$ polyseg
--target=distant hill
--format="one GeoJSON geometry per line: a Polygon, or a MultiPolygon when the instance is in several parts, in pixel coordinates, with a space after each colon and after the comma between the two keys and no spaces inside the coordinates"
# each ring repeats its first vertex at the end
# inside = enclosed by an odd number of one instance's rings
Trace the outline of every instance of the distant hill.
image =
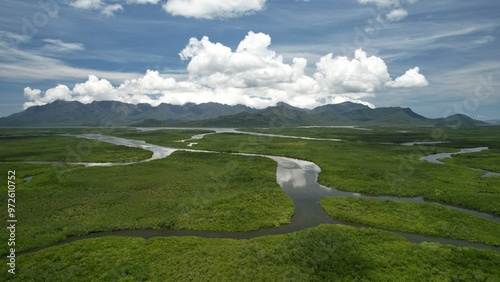
{"type": "Polygon", "coordinates": [[[335,104],[330,104],[317,107],[312,110],[311,113],[315,114],[319,114],[325,112],[334,112],[338,114],[341,114],[357,110],[367,110],[371,109],[368,106],[351,102],[343,102],[345,103],[335,104]]]}
{"type": "Polygon", "coordinates": [[[215,103],[196,104],[190,103],[182,105],[161,104],[155,107],[148,104],[139,104],[135,105],[111,101],[102,101],[85,104],[72,101],[56,101],[47,105],[30,107],[24,111],[0,119],[0,126],[18,127],[27,126],[99,126],[122,125],[141,127],[156,127],[175,126],[198,127],[273,127],[319,125],[415,125],[428,126],[432,125],[443,126],[473,126],[485,123],[463,115],[454,115],[447,118],[431,119],[421,116],[408,108],[392,107],[372,109],[364,105],[349,102],[338,104],[324,105],[311,110],[294,107],[285,103],[280,103],[276,106],[259,110],[241,105],[232,106],[215,103]]]}
{"type": "Polygon", "coordinates": [[[229,115],[239,113],[244,111],[249,112],[256,112],[257,110],[246,106],[240,105],[232,106],[215,103],[194,104],[190,103],[182,105],[161,104],[155,107],[148,104],[129,104],[113,101],[96,101],[88,104],[72,101],[62,101],[58,100],[46,105],[31,107],[22,112],[11,115],[0,119],[0,126],[94,126],[117,125],[128,125],[146,120],[157,120],[162,122],[171,123],[214,118],[223,115],[229,115]]]}
{"type": "Polygon", "coordinates": [[[184,126],[211,127],[278,127],[287,126],[312,125],[327,124],[326,122],[322,122],[311,115],[307,109],[302,109],[293,107],[286,104],[281,104],[275,107],[270,107],[254,113],[242,112],[235,115],[227,115],[218,117],[213,119],[194,121],[183,123],[184,126]]]}
{"type": "Polygon", "coordinates": [[[435,119],[434,121],[434,125],[438,126],[459,127],[472,127],[478,125],[486,125],[487,123],[485,122],[473,119],[466,115],[460,114],[454,114],[456,115],[452,115],[445,118],[435,119]]]}
{"type": "Polygon", "coordinates": [[[490,120],[486,120],[485,122],[489,124],[500,124],[500,119],[494,119],[490,120]]]}
{"type": "Polygon", "coordinates": [[[366,109],[357,110],[346,113],[342,115],[349,120],[366,123],[377,124],[383,124],[387,123],[396,124],[426,124],[429,120],[426,118],[413,112],[410,108],[391,107],[386,108],[366,109]]]}

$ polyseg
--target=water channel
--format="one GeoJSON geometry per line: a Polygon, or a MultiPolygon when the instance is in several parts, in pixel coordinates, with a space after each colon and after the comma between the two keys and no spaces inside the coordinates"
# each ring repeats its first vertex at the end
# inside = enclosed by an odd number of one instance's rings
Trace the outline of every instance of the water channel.
{"type": "MultiPolygon", "coordinates": [[[[245,239],[268,235],[284,234],[301,230],[323,224],[342,224],[360,228],[374,228],[368,226],[336,220],[330,217],[323,209],[319,203],[322,198],[330,196],[336,196],[366,198],[375,198],[379,200],[396,200],[408,202],[429,202],[422,197],[408,198],[404,197],[372,196],[342,191],[321,185],[317,181],[318,175],[321,171],[320,167],[311,162],[284,157],[263,155],[247,154],[240,153],[239,155],[267,157],[277,162],[276,176],[277,182],[292,200],[295,206],[295,211],[290,224],[282,225],[276,228],[264,228],[249,232],[229,232],[182,230],[129,230],[98,232],[76,237],[72,237],[47,247],[33,249],[19,254],[35,252],[50,247],[84,239],[108,236],[132,236],[146,238],[158,236],[198,236],[208,238],[222,238],[245,239]]],[[[84,134],[80,135],[65,135],[111,143],[117,145],[121,145],[148,150],[153,153],[152,157],[139,162],[150,161],[167,157],[175,151],[186,151],[204,153],[217,153],[219,152],[187,149],[171,148],[149,144],[144,141],[140,141],[96,134],[84,134]]],[[[413,243],[430,242],[489,249],[500,251],[500,247],[452,239],[387,230],[400,235],[413,243]]],[[[445,205],[440,203],[435,203],[471,214],[499,222],[500,218],[487,214],[454,206],[445,205]]],[[[134,163],[74,163],[89,166],[129,165],[134,163]]],[[[198,135],[188,140],[198,140],[205,136],[198,135]]]]}

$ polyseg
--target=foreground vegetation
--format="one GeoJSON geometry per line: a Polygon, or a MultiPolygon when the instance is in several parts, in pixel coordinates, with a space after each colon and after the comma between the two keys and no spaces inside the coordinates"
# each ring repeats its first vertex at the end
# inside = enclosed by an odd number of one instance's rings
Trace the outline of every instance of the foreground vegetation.
{"type": "Polygon", "coordinates": [[[497,281],[500,276],[500,253],[488,250],[455,247],[431,243],[413,244],[392,233],[367,229],[359,229],[338,225],[324,225],[290,234],[256,238],[248,240],[218,239],[207,239],[195,237],[160,237],[147,239],[124,237],[109,237],[80,241],[47,249],[36,253],[23,255],[18,258],[18,274],[14,277],[3,273],[4,277],[17,281],[218,281],[497,281]]]}
{"type": "Polygon", "coordinates": [[[321,205],[327,212],[330,216],[344,221],[358,223],[370,226],[386,229],[463,240],[500,246],[500,224],[494,221],[463,213],[450,208],[428,203],[409,203],[398,201],[382,201],[375,199],[349,198],[343,197],[329,197],[321,200],[321,205]]]}
{"type": "MultiPolygon", "coordinates": [[[[17,229],[18,251],[49,245],[71,236],[76,236],[98,231],[151,228],[156,229],[179,229],[229,231],[247,231],[289,223],[294,210],[293,204],[276,182],[276,163],[272,160],[260,157],[248,157],[219,154],[175,152],[168,158],[145,163],[123,166],[86,168],[82,166],[68,165],[38,165],[19,163],[0,163],[0,171],[16,170],[18,178],[16,196],[18,200],[17,209],[18,228],[17,229]],[[21,180],[28,176],[34,176],[30,182],[25,183],[21,180]]],[[[7,241],[8,232],[2,232],[1,241],[7,241]]],[[[6,202],[6,193],[0,197],[2,202],[6,202]]],[[[6,244],[2,248],[2,253],[6,253],[6,244]]],[[[6,184],[6,173],[3,177],[6,184]]]]}

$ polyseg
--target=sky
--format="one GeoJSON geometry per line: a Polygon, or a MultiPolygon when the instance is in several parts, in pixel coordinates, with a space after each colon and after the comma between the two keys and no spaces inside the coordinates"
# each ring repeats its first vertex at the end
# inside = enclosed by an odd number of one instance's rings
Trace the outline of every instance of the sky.
{"type": "Polygon", "coordinates": [[[175,104],[217,102],[231,105],[243,104],[256,108],[273,106],[280,102],[303,108],[313,108],[321,105],[351,101],[374,107],[406,106],[427,117],[436,118],[462,113],[481,120],[500,119],[500,1],[477,0],[210,0],[2,0],[0,12],[0,116],[7,116],[33,106],[46,104],[59,99],[89,103],[93,101],[114,100],[130,103],[175,104]]]}

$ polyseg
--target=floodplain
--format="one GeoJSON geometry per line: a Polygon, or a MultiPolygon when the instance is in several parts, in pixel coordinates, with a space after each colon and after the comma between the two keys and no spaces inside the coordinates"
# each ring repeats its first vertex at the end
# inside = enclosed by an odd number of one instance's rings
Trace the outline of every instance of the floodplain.
{"type": "MultiPolygon", "coordinates": [[[[499,172],[500,126],[465,128],[374,127],[365,129],[316,127],[312,128],[243,129],[239,132],[208,134],[191,143],[191,136],[218,131],[213,129],[163,129],[144,131],[131,128],[16,129],[0,130],[2,151],[0,157],[2,171],[15,170],[17,174],[17,230],[18,274],[13,280],[98,280],[102,281],[137,280],[297,281],[312,280],[408,281],[423,280],[494,281],[500,277],[500,222],[500,176],[485,176],[485,172],[499,172]],[[317,202],[332,219],[343,223],[325,223],[276,235],[266,235],[243,239],[244,234],[260,230],[287,228],[297,216],[297,200],[277,182],[277,162],[265,156],[276,156],[315,163],[321,170],[317,175],[318,186],[352,193],[351,197],[323,196],[317,202]],[[142,162],[152,156],[150,151],[65,135],[98,134],[136,140],[177,150],[165,158],[142,162]],[[142,239],[113,231],[153,230],[205,231],[204,236],[151,236],[142,239]],[[456,152],[463,148],[489,147],[481,152],[457,155],[441,160],[444,164],[429,163],[421,158],[431,154],[456,152]],[[484,248],[454,246],[433,241],[431,236],[484,244],[484,248]],[[429,236],[429,242],[415,243],[393,231],[429,236]],[[421,198],[421,203],[392,200],[380,201],[377,196],[421,198]],[[84,163],[124,163],[128,165],[88,166],[84,163]],[[84,238],[90,234],[103,234],[102,238],[84,238]],[[258,132],[266,135],[254,135],[249,132],[258,132]]],[[[289,181],[296,185],[300,168],[289,167],[289,181]]],[[[2,232],[0,240],[7,243],[7,232],[2,232]]],[[[5,243],[1,249],[4,255],[10,251],[5,243]]],[[[0,200],[6,202],[5,195],[1,195],[0,200]]]]}

